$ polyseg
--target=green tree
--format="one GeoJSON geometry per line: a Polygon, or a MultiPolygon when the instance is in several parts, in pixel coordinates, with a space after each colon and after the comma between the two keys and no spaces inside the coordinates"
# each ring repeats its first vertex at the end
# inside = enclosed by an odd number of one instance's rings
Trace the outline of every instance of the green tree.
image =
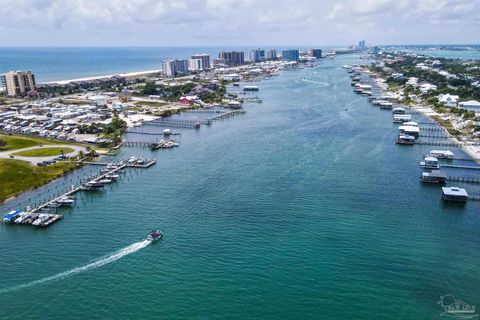
{"type": "Polygon", "coordinates": [[[154,82],[152,81],[147,81],[140,91],[143,95],[154,95],[158,94],[158,90],[154,82]]]}

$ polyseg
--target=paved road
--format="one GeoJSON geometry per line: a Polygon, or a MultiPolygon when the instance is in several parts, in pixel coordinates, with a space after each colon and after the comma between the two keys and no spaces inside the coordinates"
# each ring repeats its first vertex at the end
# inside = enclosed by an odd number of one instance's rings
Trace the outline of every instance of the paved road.
{"type": "MultiPolygon", "coordinates": [[[[65,155],[72,156],[77,155],[81,151],[86,152],[86,149],[83,147],[72,145],[65,145],[57,144],[55,145],[48,145],[36,146],[20,149],[0,152],[0,158],[7,159],[11,159],[10,156],[12,154],[23,151],[30,150],[55,147],[56,148],[69,148],[75,150],[69,153],[65,153],[65,155]]],[[[14,159],[27,161],[35,165],[40,162],[50,160],[58,156],[38,157],[30,157],[18,156],[14,155],[14,159]]]]}

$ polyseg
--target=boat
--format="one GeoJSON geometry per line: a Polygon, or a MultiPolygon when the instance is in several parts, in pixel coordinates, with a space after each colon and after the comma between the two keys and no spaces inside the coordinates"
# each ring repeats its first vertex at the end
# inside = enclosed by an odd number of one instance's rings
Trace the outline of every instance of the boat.
{"type": "Polygon", "coordinates": [[[162,238],[163,236],[162,232],[158,230],[152,230],[147,237],[147,241],[154,242],[162,238]]]}
{"type": "Polygon", "coordinates": [[[3,219],[4,222],[13,222],[16,218],[22,211],[18,210],[13,210],[9,212],[8,212],[3,219]]]}
{"type": "Polygon", "coordinates": [[[72,206],[74,204],[75,200],[73,198],[65,196],[66,197],[62,197],[56,200],[56,202],[62,206],[72,206]]]}

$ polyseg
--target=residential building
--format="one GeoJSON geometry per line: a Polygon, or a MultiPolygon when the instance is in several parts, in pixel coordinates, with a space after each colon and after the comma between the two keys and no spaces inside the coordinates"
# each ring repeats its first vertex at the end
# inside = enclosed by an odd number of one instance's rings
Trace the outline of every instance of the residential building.
{"type": "Polygon", "coordinates": [[[173,77],[179,75],[184,75],[188,74],[189,68],[189,61],[185,59],[181,59],[181,60],[176,59],[174,60],[168,60],[162,61],[162,71],[163,75],[170,77],[173,77]]]}
{"type": "Polygon", "coordinates": [[[201,54],[196,54],[191,56],[191,59],[198,59],[202,60],[202,68],[203,70],[207,70],[211,68],[210,59],[210,55],[208,54],[203,53],[201,54]]]}
{"type": "Polygon", "coordinates": [[[457,104],[459,97],[458,95],[442,94],[441,93],[438,97],[438,101],[444,105],[445,106],[457,106],[457,104]]]}
{"type": "Polygon", "coordinates": [[[177,75],[187,75],[189,72],[188,64],[188,60],[186,59],[176,59],[175,62],[176,67],[176,71],[177,75]]]}
{"type": "Polygon", "coordinates": [[[226,64],[229,66],[235,66],[242,65],[245,63],[244,56],[244,52],[240,52],[234,51],[228,52],[222,51],[224,52],[219,53],[219,59],[225,60],[226,64]]]}
{"type": "Polygon", "coordinates": [[[467,101],[459,102],[458,105],[463,108],[468,109],[472,108],[473,109],[480,110],[480,102],[479,102],[475,100],[471,100],[467,101]]]}
{"type": "Polygon", "coordinates": [[[309,54],[310,56],[318,59],[322,58],[322,49],[312,49],[314,48],[310,49],[309,54]]]}
{"type": "Polygon", "coordinates": [[[360,42],[359,40],[358,47],[360,50],[364,50],[366,48],[365,41],[366,40],[361,40],[360,42]]]}
{"type": "Polygon", "coordinates": [[[299,50],[297,49],[289,49],[285,50],[282,50],[282,59],[286,61],[298,61],[299,59],[299,50]]]}
{"type": "Polygon", "coordinates": [[[260,62],[265,60],[265,50],[261,49],[253,49],[249,51],[249,61],[252,62],[260,62]]]}
{"type": "Polygon", "coordinates": [[[189,70],[194,72],[196,71],[200,71],[204,69],[203,67],[203,63],[202,59],[194,58],[188,60],[188,66],[189,70]]]}
{"type": "Polygon", "coordinates": [[[11,71],[1,75],[1,81],[2,85],[5,89],[7,95],[12,96],[31,94],[36,92],[36,85],[35,78],[34,74],[29,71],[11,71]]]}
{"type": "Polygon", "coordinates": [[[271,50],[267,50],[265,54],[265,60],[276,60],[277,58],[277,51],[274,49],[269,49],[271,50]]]}
{"type": "Polygon", "coordinates": [[[429,91],[433,90],[437,90],[437,86],[429,83],[422,83],[421,85],[420,83],[419,90],[423,93],[427,93],[429,91]]]}
{"type": "Polygon", "coordinates": [[[170,77],[172,77],[176,76],[176,67],[175,60],[164,60],[166,61],[162,61],[162,71],[163,75],[170,77]]]}

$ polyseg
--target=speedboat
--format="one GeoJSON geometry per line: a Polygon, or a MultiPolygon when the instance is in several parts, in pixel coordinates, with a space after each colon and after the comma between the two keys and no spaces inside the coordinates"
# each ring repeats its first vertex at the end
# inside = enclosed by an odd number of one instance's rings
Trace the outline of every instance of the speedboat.
{"type": "Polygon", "coordinates": [[[162,232],[158,230],[152,230],[147,237],[147,241],[154,242],[162,238],[163,236],[162,232]]]}

